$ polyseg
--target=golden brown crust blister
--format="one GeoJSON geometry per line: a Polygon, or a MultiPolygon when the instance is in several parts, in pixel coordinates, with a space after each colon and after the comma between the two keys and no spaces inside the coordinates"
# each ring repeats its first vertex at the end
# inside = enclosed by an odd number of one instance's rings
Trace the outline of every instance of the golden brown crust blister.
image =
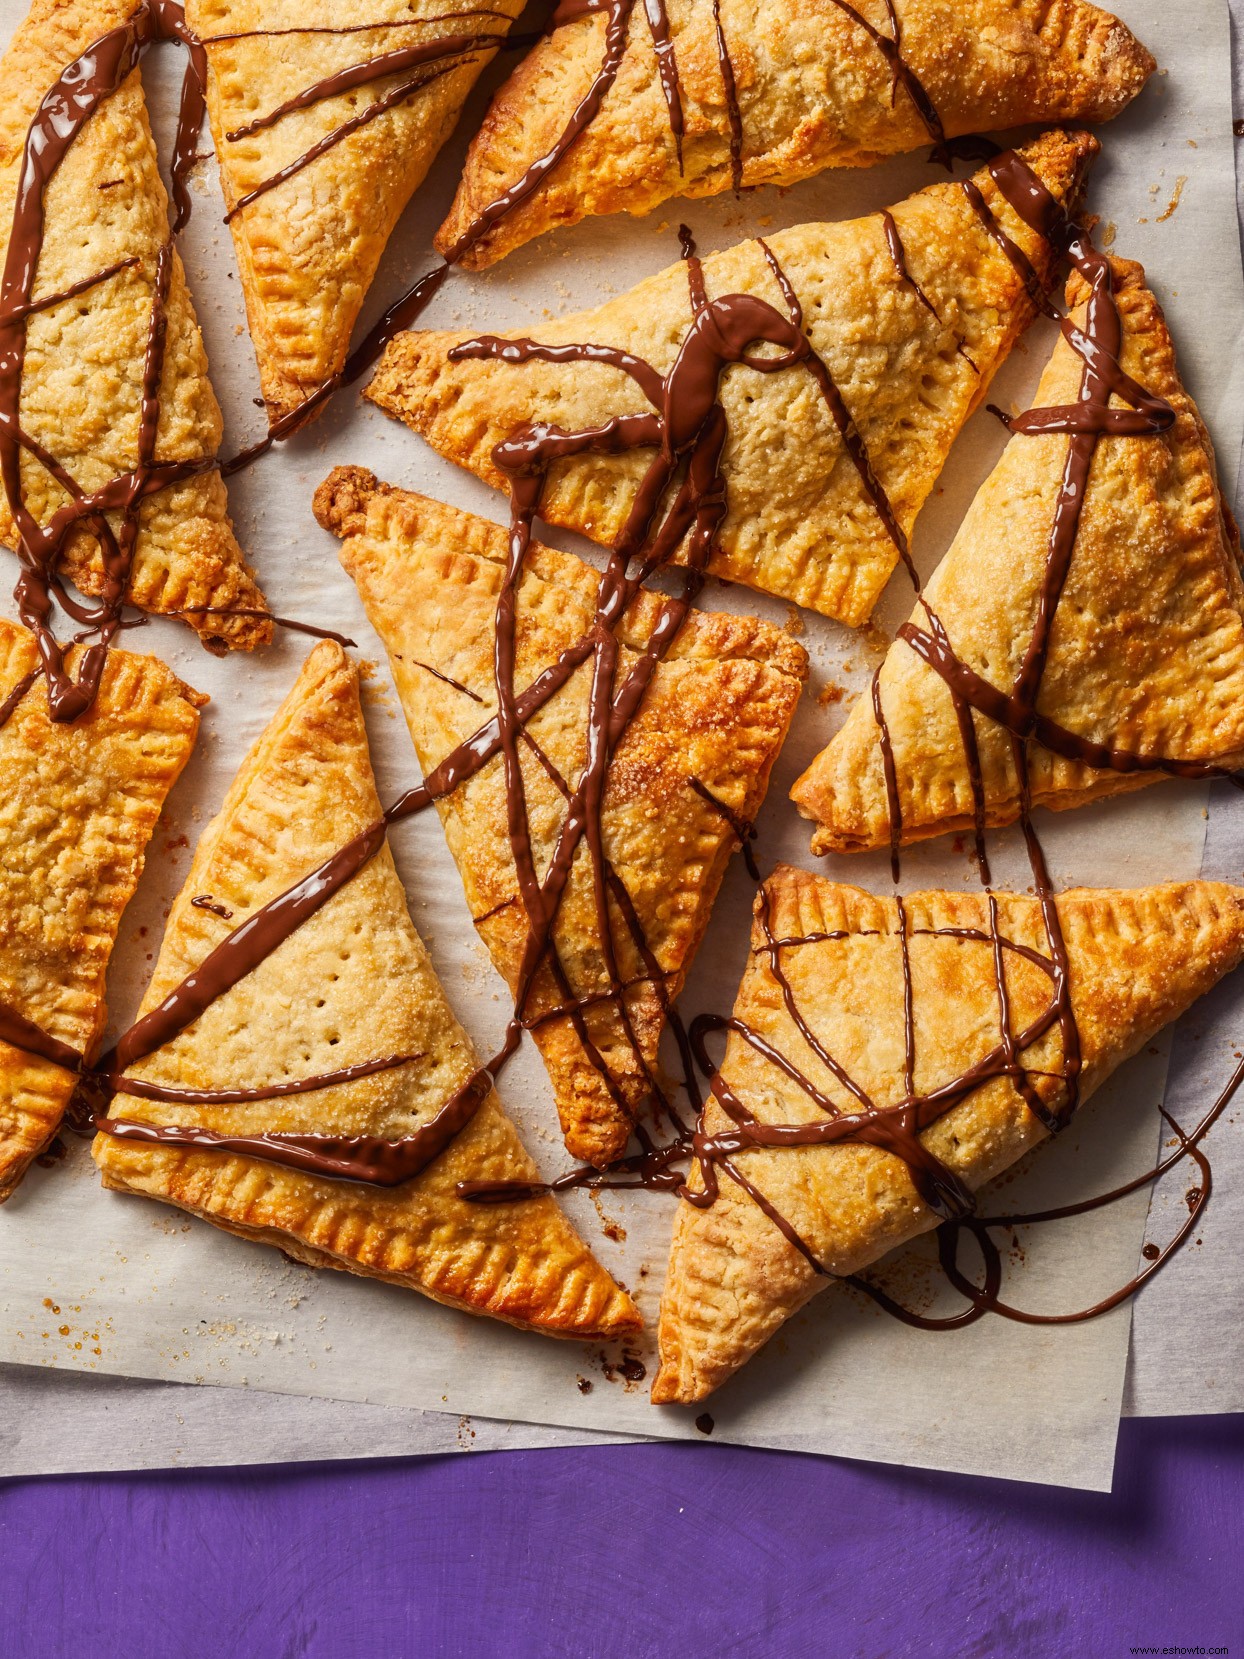
{"type": "MultiPolygon", "coordinates": [[[[914,195],[892,209],[910,271],[938,313],[933,316],[895,267],[880,215],[846,223],[805,225],[773,235],[769,244],[802,302],[806,331],[840,389],[899,525],[909,533],[963,424],[1035,311],[1011,261],[988,235],[960,185],[942,182],[914,195]]],[[[723,373],[720,395],[729,425],[723,460],[728,506],[708,568],[714,574],[778,595],[853,625],[865,622],[899,557],[813,379],[803,366],[767,374],[736,364],[723,373]]],[[[448,360],[451,349],[468,335],[414,332],[398,336],[383,358],[366,396],[408,424],[441,453],[499,488],[503,481],[492,460],[493,446],[530,420],[553,419],[562,429],[583,429],[648,407],[640,390],[624,372],[604,364],[448,360]]],[[[693,320],[685,264],[678,264],[597,310],[542,324],[536,335],[543,343],[596,343],[632,350],[664,375],[670,368],[693,320]]],[[[608,543],[618,535],[652,452],[593,454],[554,463],[542,498],[542,517],[608,543]]],[[[1098,145],[1088,134],[1048,133],[1020,152],[1057,199],[1074,204],[1098,145]]],[[[759,242],[750,241],[703,260],[709,297],[740,291],[760,295],[785,316],[787,306],[759,242]]],[[[1050,249],[1005,203],[987,172],[975,179],[998,220],[1048,282],[1053,273],[1050,249]]]]}
{"type": "MultiPolygon", "coordinates": [[[[1072,732],[1131,753],[1236,766],[1244,760],[1244,620],[1237,531],[1222,503],[1209,436],[1180,379],[1167,323],[1137,264],[1114,260],[1115,286],[1124,332],[1121,364],[1128,374],[1176,408],[1176,425],[1166,436],[1103,437],[1096,448],[1067,582],[1057,612],[1037,710],[1072,732]]],[[[1069,438],[1020,435],[1012,437],[925,591],[958,656],[1001,691],[1010,692],[1032,632],[1069,438]]],[[[880,695],[894,755],[904,842],[957,830],[972,824],[972,784],[951,694],[938,673],[899,639],[881,666],[880,695]]],[[[800,812],[818,821],[814,851],[851,851],[889,843],[889,805],[872,699],[861,698],[844,725],[791,791],[800,812]]],[[[1105,771],[1057,756],[1033,741],[1028,748],[1033,803],[1061,810],[1158,781],[1166,774],[1105,771]]],[[[1008,733],[984,716],[975,716],[988,823],[1012,823],[1019,812],[1018,784],[1008,733]]],[[[1061,336],[1037,392],[1038,408],[1076,402],[1083,362],[1061,336]]],[[[1067,298],[1078,309],[1087,297],[1081,278],[1072,277],[1067,298]]],[[[924,607],[917,605],[912,621],[925,627],[924,607]]]]}
{"type": "MultiPolygon", "coordinates": [[[[1074,890],[1056,898],[1070,966],[1071,999],[1083,1053],[1082,1098],[1244,957],[1244,889],[1193,881],[1133,891],[1074,890]]],[[[709,1394],[763,1345],[780,1325],[830,1280],[818,1273],[725,1171],[718,1200],[706,1209],[679,1204],[660,1325],[661,1366],[653,1387],[654,1402],[691,1402],[709,1394]]],[[[801,1012],[816,1037],[879,1107],[902,1099],[905,1050],[904,985],[896,903],[781,866],[767,884],[773,935],[785,939],[842,931],[846,938],[785,947],[780,960],[801,1012]]],[[[850,1144],[777,1150],[753,1149],[737,1157],[738,1166],[835,1276],[853,1274],[937,1223],[899,1158],[872,1145],[850,1144]]],[[[934,892],[905,896],[915,1022],[915,1086],[920,1095],[960,1076],[1000,1042],[1000,1024],[987,895],[934,892]],[[950,927],[976,929],[985,941],[931,935],[950,927]]],[[[974,1091],[921,1135],[925,1145],[972,1189],[992,1180],[1047,1134],[1008,1078],[996,1078],[974,1091]]],[[[857,1105],[800,1035],[773,976],[758,919],[734,1014],[783,1053],[844,1112],[857,1105]]],[[[820,1113],[797,1087],[732,1032],[721,1071],[735,1093],[762,1123],[809,1122],[820,1113]]],[[[1013,1033],[1044,1011],[1050,995],[1048,976],[1019,952],[1004,952],[1013,1033]]],[[[1038,900],[998,893],[1001,936],[1048,955],[1038,900]]],[[[1057,1025],[1022,1054],[1027,1065],[1057,1074],[1063,1054],[1057,1025]]],[[[1031,1077],[1048,1107],[1063,1104],[1065,1087],[1055,1076],[1031,1077]]],[[[730,1125],[714,1096],[704,1123],[710,1135],[730,1125]]]]}
{"type": "MultiPolygon", "coordinates": [[[[536,1170],[493,1092],[469,1124],[420,1177],[393,1189],[324,1178],[234,1152],[136,1144],[100,1134],[93,1149],[107,1185],[164,1199],[234,1232],[277,1245],[297,1258],[408,1286],[448,1304],[558,1336],[620,1335],[639,1327],[637,1310],[585,1247],[551,1197],[505,1206],[471,1205],[455,1194],[460,1180],[536,1180],[536,1170]]],[[[477,1059],[450,1009],[414,926],[387,846],[339,893],[182,1033],[132,1070],[132,1076],[193,1089],[247,1086],[330,1071],[397,1052],[419,1056],[399,1068],[301,1095],[228,1106],[177,1106],[119,1094],[112,1115],[158,1123],[183,1122],[232,1133],[291,1132],[402,1137],[427,1120],[476,1070],[477,1059]]],[[[355,670],[337,645],[326,641],[313,650],[289,696],[243,764],[220,813],[200,839],[186,884],[173,909],[142,1012],[147,1012],[250,915],[379,817],[355,670]],[[206,894],[233,914],[226,920],[191,903],[206,894]]]]}
{"type": "MultiPolygon", "coordinates": [[[[82,1055],[91,1055],[105,1024],[105,973],[123,915],[141,874],[146,847],[170,790],[194,747],[201,697],[184,686],[157,658],[112,651],[92,709],[70,725],[50,721],[43,682],[36,679],[0,729],[0,1001],[82,1055]]],[[[74,1087],[70,1073],[0,1042],[0,1201],[10,1196],[32,1160],[55,1135],[74,1087]]],[[[0,619],[0,703],[37,667],[38,655],[31,634],[0,619]]]]}
{"type": "MultiPolygon", "coordinates": [[[[80,295],[29,317],[21,405],[21,424],[87,492],[133,470],[137,460],[142,376],[159,252],[169,236],[168,206],[146,109],[139,70],[93,114],[45,190],[45,235],[37,272],[35,299],[58,293],[124,259],[139,261],[80,295]]],[[[143,610],[168,613],[196,606],[232,610],[266,610],[265,601],[233,533],[224,482],[214,468],[152,494],[143,503],[128,598],[143,610]]],[[[134,14],[134,0],[37,0],[0,63],[0,237],[7,244],[26,132],[39,103],[62,69],[96,40],[134,14]]],[[[223,431],[220,410],[208,379],[206,355],[180,259],[176,255],[167,304],[168,328],[156,462],[191,461],[217,455],[223,431]]],[[[271,624],[259,618],[187,617],[209,648],[251,648],[271,639],[271,624]]],[[[103,567],[97,539],[82,529],[67,539],[62,569],[79,591],[96,596],[103,591],[103,567]]],[[[20,470],[26,502],[41,524],[66,502],[66,493],[34,456],[23,451],[20,470]]],[[[15,530],[7,501],[0,494],[0,541],[15,547],[15,530]]]]}
{"type": "MultiPolygon", "coordinates": [[[[895,91],[888,61],[866,33],[832,0],[722,0],[720,15],[735,78],[742,125],[743,186],[789,185],[829,167],[860,167],[930,143],[928,130],[906,90],[895,91]]],[[[900,8],[903,57],[932,99],[949,137],[1028,124],[1109,119],[1135,98],[1156,65],[1119,19],[1079,0],[906,0],[900,8]]],[[[732,188],[728,108],[713,19],[708,0],[669,0],[668,10],[687,123],[680,169],[644,6],[632,7],[625,58],[597,116],[531,197],[502,217],[462,260],[468,268],[482,268],[549,229],[621,210],[641,216],[674,196],[709,196],[732,188]]],[[[445,254],[480,213],[555,146],[603,61],[606,19],[598,14],[562,26],[532,50],[499,90],[469,151],[461,185],[436,245],[445,254]]],[[[893,31],[881,0],[854,0],[864,17],[888,37],[893,31]]]]}
{"type": "MultiPolygon", "coordinates": [[[[806,654],[781,631],[756,619],[693,611],[659,667],[610,764],[601,817],[605,854],[623,882],[671,1000],[676,997],[702,935],[736,838],[726,820],[689,785],[695,777],[740,820],[751,821],[759,807],[806,675],[806,654]]],[[[386,648],[424,774],[491,717],[496,708],[492,660],[496,600],[507,553],[503,528],[433,501],[383,486],[361,469],[342,468],[323,484],[315,502],[319,520],[346,540],[341,557],[386,648]]],[[[612,1004],[585,1010],[587,1031],[615,1083],[611,1089],[566,1016],[541,1025],[532,1033],[549,1070],[568,1147],[576,1155],[603,1165],[624,1151],[632,1113],[647,1093],[666,1014],[631,934],[615,910],[613,927],[626,1003],[641,1054],[636,1055],[612,1004]]],[[[528,928],[508,836],[503,768],[500,756],[440,804],[447,838],[462,875],[468,904],[500,972],[514,985],[528,928]]],[[[598,574],[576,558],[536,545],[530,552],[519,589],[516,686],[520,690],[592,627],[598,574]]],[[[607,986],[590,862],[580,847],[553,935],[574,996],[592,995],[607,986]]],[[[526,726],[531,739],[573,788],[585,763],[589,664],[526,726]]],[[[565,800],[531,750],[521,755],[537,871],[544,871],[564,815],[565,800]]],[[[618,675],[624,677],[650,632],[660,601],[643,594],[623,620],[618,675]]],[[[528,1007],[532,1016],[565,1002],[547,968],[538,976],[528,1007]]]]}
{"type": "MultiPolygon", "coordinates": [[[[493,54],[486,48],[461,59],[427,86],[353,132],[239,212],[231,223],[264,395],[273,419],[291,412],[344,364],[349,338],[391,232],[451,130],[477,77],[493,54]]],[[[310,18],[300,0],[187,0],[187,19],[207,45],[209,115],[227,203],[230,207],[340,128],[411,80],[410,69],[384,77],[283,116],[274,126],[231,141],[228,135],[341,70],[395,50],[444,37],[507,32],[523,0],[490,0],[491,12],[454,17],[437,0],[339,0],[331,9],[333,27],[343,29],[374,21],[379,27],[338,34],[260,33],[212,44],[213,37],[248,31],[296,30],[310,18]]]]}

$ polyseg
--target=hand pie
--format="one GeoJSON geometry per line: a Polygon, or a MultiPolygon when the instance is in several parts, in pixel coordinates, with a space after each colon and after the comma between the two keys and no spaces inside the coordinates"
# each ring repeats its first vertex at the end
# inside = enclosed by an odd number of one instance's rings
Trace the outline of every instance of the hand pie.
{"type": "MultiPolygon", "coordinates": [[[[1096,444],[1065,584],[1056,605],[1027,754],[1032,803],[1061,810],[1161,779],[1156,762],[1231,767],[1244,763],[1244,621],[1238,533],[1222,501],[1209,437],[1180,379],[1164,317],[1137,264],[1110,262],[1122,331],[1121,368],[1175,410],[1175,425],[1161,436],[1103,433],[1096,444]],[[1094,744],[1114,753],[1116,769],[1086,764],[1094,744]],[[1151,769],[1131,770],[1138,756],[1151,769]]],[[[917,631],[913,644],[900,635],[883,662],[876,688],[892,755],[897,842],[1016,819],[1020,811],[1020,782],[1010,730],[962,703],[963,722],[948,683],[917,648],[934,612],[956,657],[996,690],[1009,694],[1034,636],[1071,437],[1017,432],[983,486],[907,627],[917,631]],[[977,788],[964,737],[976,751],[977,788]]],[[[791,793],[801,812],[819,821],[813,850],[847,851],[884,845],[891,836],[890,796],[873,698],[864,696],[791,793]]],[[[1038,407],[1057,411],[1080,396],[1083,361],[1061,335],[1037,392],[1038,407]]],[[[1087,289],[1075,274],[1067,285],[1073,323],[1085,327],[1087,289]]]]}
{"type": "MultiPolygon", "coordinates": [[[[1032,297],[961,184],[939,183],[899,203],[891,213],[846,223],[806,225],[705,258],[702,271],[710,297],[754,293],[787,317],[780,271],[802,307],[802,327],[828,375],[828,390],[804,362],[773,372],[733,363],[723,374],[719,393],[729,427],[722,464],[728,506],[707,567],[712,573],[791,600],[853,625],[866,621],[965,420],[1034,313],[1032,297]],[[840,425],[829,396],[840,395],[840,425]]],[[[651,406],[634,378],[609,363],[454,359],[466,335],[419,332],[400,335],[389,348],[366,395],[388,413],[402,419],[446,457],[500,486],[492,448],[529,421],[582,431],[651,406]]],[[[539,330],[541,344],[589,343],[627,349],[667,378],[689,342],[693,316],[687,265],[682,262],[592,312],[548,323],[539,330]]],[[[591,453],[561,460],[551,468],[540,509],[545,519],[611,543],[619,532],[652,455],[635,449],[619,455],[591,453]]],[[[1049,133],[1021,152],[1058,201],[1074,205],[1098,145],[1090,136],[1049,133]]],[[[1053,278],[1052,250],[1006,204],[986,171],[974,181],[986,209],[1032,261],[1043,287],[1053,278]]]]}
{"type": "MultiPolygon", "coordinates": [[[[34,640],[24,629],[0,619],[0,1032],[14,1015],[77,1056],[90,1058],[105,1024],[105,975],[124,911],[142,874],[146,845],[197,736],[200,698],[154,657],[111,651],[93,707],[71,725],[50,721],[34,640]]],[[[54,1137],[75,1085],[74,1072],[0,1038],[0,1202],[10,1196],[32,1160],[54,1137]]]]}
{"type": "Polygon", "coordinates": [[[476,11],[411,4],[409,0],[337,0],[331,7],[300,0],[186,0],[187,21],[207,47],[209,111],[265,399],[273,420],[289,413],[343,366],[352,330],[390,234],[453,126],[465,99],[492,53],[488,41],[504,37],[523,0],[489,0],[490,9],[476,11]]]}
{"type": "MultiPolygon", "coordinates": [[[[602,786],[599,876],[590,853],[590,834],[577,847],[552,928],[552,951],[543,951],[523,1012],[549,1071],[567,1145],[573,1155],[604,1165],[623,1153],[639,1106],[653,1093],[659,1037],[707,923],[738,830],[758,811],[806,674],[806,654],[780,630],[753,619],[692,610],[653,673],[642,700],[611,753],[602,786]],[[540,1019],[579,999],[572,1013],[540,1019]]],[[[497,708],[493,654],[508,538],[503,528],[421,497],[390,489],[359,469],[337,469],[316,494],[316,516],[345,541],[341,557],[386,648],[424,775],[493,716],[497,708]]],[[[588,754],[592,640],[600,577],[571,555],[536,545],[528,552],[518,590],[516,691],[524,690],[563,653],[584,645],[583,661],[566,685],[525,722],[518,752],[535,873],[546,882],[588,754]]],[[[499,756],[439,803],[447,838],[462,875],[468,904],[498,969],[515,990],[531,927],[513,851],[504,758],[499,756]]],[[[664,600],[641,590],[619,627],[615,697],[653,637],[664,600]]]]}
{"type": "MultiPolygon", "coordinates": [[[[477,1068],[468,1040],[453,1015],[413,926],[387,844],[353,878],[170,1042],[127,1070],[135,1082],[200,1091],[254,1087],[323,1075],[388,1056],[413,1055],[400,1066],[307,1092],[234,1104],[172,1104],[118,1091],[111,1116],[140,1124],[195,1126],[229,1138],[283,1133],[400,1138],[431,1116],[477,1068]]],[[[213,1149],[97,1135],[94,1151],[107,1186],[163,1199],[314,1266],[330,1266],[416,1288],[439,1301],[550,1334],[581,1337],[623,1334],[639,1327],[638,1312],[582,1243],[551,1197],[504,1207],[470,1204],[456,1195],[463,1178],[536,1180],[535,1169],[491,1088],[473,1117],[420,1176],[393,1187],[329,1178],[223,1146],[213,1149]]],[[[354,668],[334,643],[314,648],[289,696],[243,764],[218,817],[203,831],[185,887],[172,912],[142,1013],[149,1012],[250,916],[380,818],[354,668]]]]}
{"type": "Polygon", "coordinates": [[[531,51],[499,90],[471,147],[455,202],[437,237],[438,250],[469,268],[485,267],[545,231],[592,216],[623,211],[642,216],[673,196],[700,197],[767,184],[789,185],[828,168],[864,165],[952,137],[1028,124],[1105,120],[1127,106],[1156,67],[1150,55],[1116,17],[1078,0],[807,0],[612,0],[561,25],[531,51]]]}
{"type": "MultiPolygon", "coordinates": [[[[157,334],[152,321],[166,320],[152,464],[196,462],[217,455],[223,425],[180,257],[170,247],[168,208],[137,68],[89,119],[43,191],[44,233],[37,254],[33,311],[25,322],[26,352],[20,387],[21,429],[45,455],[25,443],[20,456],[21,494],[40,527],[71,500],[66,478],[88,495],[143,467],[140,449],[144,365],[157,334]],[[167,296],[160,305],[160,283],[167,275],[167,296]]],[[[204,607],[186,618],[211,649],[250,648],[271,639],[271,624],[261,618],[210,613],[267,609],[233,533],[223,480],[214,467],[159,488],[141,501],[127,599],[139,608],[166,614],[204,607]]],[[[37,0],[0,62],[0,238],[9,243],[28,127],[46,93],[66,67],[139,10],[137,0],[37,0]]],[[[86,595],[104,594],[108,577],[98,537],[81,521],[60,542],[55,567],[86,595]]],[[[12,502],[0,491],[0,541],[19,547],[12,502]]]]}
{"type": "MultiPolygon", "coordinates": [[[[1076,1106],[1066,1081],[1070,1049],[1057,1017],[1050,970],[1053,954],[1039,898],[933,892],[886,900],[782,866],[758,896],[751,955],[734,1010],[735,1020],[784,1059],[828,1103],[828,1113],[735,1027],[702,1126],[710,1137],[734,1128],[740,1110],[762,1125],[826,1123],[839,1114],[869,1118],[854,1087],[882,1114],[908,1097],[919,1105],[992,1058],[1005,1060],[994,932],[1001,939],[1010,1033],[1025,1074],[1016,1082],[996,1063],[990,1078],[937,1112],[936,1101],[907,1161],[875,1140],[746,1149],[715,1165],[720,1195],[705,1209],[679,1203],[661,1315],[654,1402],[695,1402],[722,1384],[831,1278],[850,1276],[939,1222],[912,1174],[976,1190],[1048,1135],[1024,1096],[1053,1121],[1076,1106]],[[904,1009],[908,982],[913,1014],[910,1039],[904,1009]]],[[[1237,964],[1244,953],[1244,889],[1194,881],[1131,891],[1070,891],[1054,900],[1069,969],[1070,1005],[1082,1060],[1079,1100],[1237,964]]]]}

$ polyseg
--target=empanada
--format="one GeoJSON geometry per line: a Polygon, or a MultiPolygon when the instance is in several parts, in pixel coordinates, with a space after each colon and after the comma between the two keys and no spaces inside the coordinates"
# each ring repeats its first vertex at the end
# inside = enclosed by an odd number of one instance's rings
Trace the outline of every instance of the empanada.
{"type": "MultiPolygon", "coordinates": [[[[1107,431],[1097,438],[1064,585],[1055,605],[1027,749],[1032,802],[1063,809],[1162,779],[1161,762],[1193,771],[1244,764],[1244,621],[1238,533],[1221,497],[1210,439],[1181,381],[1165,319],[1137,264],[1115,260],[1110,263],[1122,331],[1121,368],[1176,412],[1170,431],[1129,436],[1107,431]],[[1113,767],[1086,763],[1095,748],[1113,753],[1113,767]]],[[[1010,730],[957,696],[919,647],[936,615],[954,656],[996,691],[1010,695],[1033,642],[1051,553],[1051,533],[1072,439],[1064,432],[1044,434],[1016,432],[978,495],[911,619],[912,641],[899,635],[882,665],[876,688],[892,754],[897,841],[905,842],[973,826],[1011,822],[1019,815],[1021,788],[1010,730]]],[[[886,845],[892,828],[884,755],[872,696],[866,695],[791,792],[801,812],[819,822],[813,850],[847,851],[886,845]]],[[[1061,335],[1037,392],[1038,408],[1057,410],[1077,404],[1084,370],[1081,356],[1061,335]]],[[[1073,324],[1086,327],[1087,284],[1075,273],[1067,286],[1073,324]]]]}
{"type": "Polygon", "coordinates": [[[762,1125],[803,1125],[854,1116],[856,1137],[828,1144],[746,1148],[713,1165],[720,1193],[706,1209],[679,1203],[660,1323],[660,1367],[652,1392],[656,1402],[691,1402],[719,1387],[832,1277],[848,1277],[939,1222],[927,1196],[982,1187],[1048,1134],[1038,1112],[1055,1122],[1244,957],[1244,889],[1199,881],[1130,891],[1071,890],[1056,899],[1081,1064],[1074,1095],[1068,1084],[1073,1050],[1056,1016],[1052,949],[1038,897],[935,892],[885,899],[781,866],[758,895],[751,955],[734,1009],[735,1020],[792,1066],[794,1079],[735,1027],[702,1126],[709,1137],[735,1130],[738,1110],[762,1125]],[[997,959],[1023,1082],[1007,1074],[997,959]],[[893,1110],[915,1104],[906,1159],[891,1149],[902,1126],[893,1110]],[[973,1071],[985,1064],[989,1079],[971,1088],[973,1071]],[[799,1085],[801,1076],[827,1105],[823,1108],[799,1085]],[[912,1021],[904,1015],[908,984],[912,1021]]]}
{"type": "Polygon", "coordinates": [[[351,333],[389,236],[453,126],[472,85],[522,7],[522,0],[488,0],[487,9],[457,11],[430,0],[339,0],[330,7],[305,0],[187,0],[186,19],[207,46],[209,112],[264,395],[272,420],[289,414],[343,365],[351,333]]]}
{"type": "MultiPolygon", "coordinates": [[[[807,672],[804,650],[769,623],[693,609],[653,672],[641,701],[610,752],[599,804],[576,848],[552,927],[553,952],[543,951],[522,1011],[549,1070],[567,1145],[574,1155],[605,1165],[623,1152],[639,1106],[653,1091],[659,1038],[705,927],[730,854],[759,807],[807,672]],[[590,851],[595,823],[601,828],[599,870],[590,851]]],[[[383,485],[359,469],[337,469],[316,495],[317,517],[345,541],[341,556],[385,645],[424,776],[497,713],[494,655],[498,598],[506,563],[507,535],[501,526],[383,485]]],[[[517,750],[524,802],[509,788],[500,754],[439,803],[447,838],[461,872],[469,908],[498,968],[515,989],[533,932],[511,834],[530,833],[533,881],[556,880],[557,847],[585,771],[591,727],[588,714],[599,575],[573,556],[536,545],[528,551],[517,593],[515,690],[522,693],[565,652],[580,651],[574,676],[526,720],[517,750]]],[[[615,708],[664,611],[662,597],[642,590],[615,631],[621,647],[612,684],[615,708]]]]}
{"type": "MultiPolygon", "coordinates": [[[[201,1093],[288,1084],[403,1055],[406,1062],[305,1092],[226,1103],[184,1103],[118,1090],[110,1115],[137,1127],[99,1133],[93,1149],[107,1186],[167,1200],[237,1234],[278,1246],[290,1256],[419,1289],[439,1301],[556,1336],[621,1336],[639,1327],[638,1311],[595,1260],[550,1196],[501,1207],[469,1203],[455,1192],[462,1179],[536,1179],[536,1171],[490,1086],[463,1128],[418,1176],[396,1185],[368,1184],[257,1157],[249,1136],[412,1138],[477,1072],[477,1059],[449,1007],[413,925],[389,850],[383,843],[360,871],[172,1039],[126,1069],[136,1085],[201,1093]],[[158,1125],[209,1131],[208,1147],[159,1140],[158,1125]],[[155,1139],[127,1138],[154,1126],[155,1139]]],[[[334,642],[314,648],[289,696],[244,762],[218,817],[204,830],[185,886],[173,909],[141,1014],[147,1015],[220,945],[260,909],[381,818],[354,668],[334,642]]]]}
{"type": "Polygon", "coordinates": [[[143,870],[145,851],[169,792],[190,754],[198,730],[200,698],[154,657],[115,651],[110,654],[93,707],[72,724],[51,721],[35,643],[28,631],[0,619],[0,1032],[17,1016],[69,1051],[65,1065],[51,1064],[35,1033],[36,1052],[0,1040],[0,1202],[9,1197],[29,1165],[55,1135],[75,1085],[73,1057],[90,1059],[105,1024],[105,976],[121,919],[143,870]]]}
{"type": "MultiPolygon", "coordinates": [[[[963,424],[1036,310],[1029,289],[962,184],[940,183],[877,215],[847,223],[805,225],[704,258],[702,275],[711,301],[739,293],[759,296],[784,320],[791,310],[778,273],[784,273],[803,312],[798,323],[828,374],[828,391],[806,360],[775,372],[733,361],[720,373],[719,394],[728,427],[721,464],[727,503],[708,570],[856,625],[867,619],[963,424]]],[[[684,383],[696,373],[688,263],[684,261],[596,310],[543,325],[537,338],[555,354],[519,362],[453,354],[469,335],[409,332],[392,342],[366,395],[412,427],[446,457],[501,486],[492,449],[530,421],[581,431],[654,407],[637,377],[614,365],[556,353],[570,343],[623,348],[648,364],[664,399],[677,412],[695,395],[684,383]]],[[[652,458],[652,449],[636,445],[614,454],[592,451],[556,461],[549,473],[539,511],[546,520],[612,543],[620,530],[652,458]]],[[[1021,152],[1055,197],[1073,207],[1098,145],[1088,134],[1047,133],[1021,152]]],[[[1005,203],[987,170],[974,180],[985,210],[1033,263],[1036,282],[1048,286],[1056,264],[1051,248],[1005,203]]],[[[772,348],[755,346],[750,356],[759,361],[772,348]]]]}
{"type": "Polygon", "coordinates": [[[570,17],[523,60],[497,94],[470,149],[455,203],[436,240],[440,251],[471,269],[486,266],[548,229],[620,210],[641,216],[674,196],[699,197],[766,184],[788,185],[830,167],[859,166],[952,137],[1031,123],[1103,120],[1119,112],[1140,90],[1156,65],[1147,51],[1114,16],[1079,0],[692,0],[607,0],[598,6],[570,8],[570,17]]]}
{"type": "MultiPolygon", "coordinates": [[[[222,423],[181,261],[170,242],[169,212],[137,68],[91,114],[42,192],[42,241],[16,209],[28,130],[44,97],[67,67],[141,11],[136,0],[36,0],[0,63],[0,235],[8,251],[4,296],[6,348],[26,351],[16,379],[0,379],[0,399],[20,387],[13,409],[25,437],[12,439],[21,498],[39,528],[72,504],[71,489],[89,497],[130,474],[158,485],[157,468],[174,463],[174,480],[139,496],[133,511],[137,528],[129,569],[120,571],[127,600],[152,613],[182,612],[210,648],[249,648],[270,640],[272,624],[263,617],[219,613],[266,611],[266,604],[234,536],[222,477],[211,463],[221,443],[222,423]],[[34,256],[33,310],[23,313],[22,255],[34,256]],[[155,399],[144,399],[144,378],[150,369],[155,399]],[[144,401],[147,424],[154,418],[153,442],[144,438],[144,401]]],[[[70,510],[68,528],[32,557],[47,573],[61,572],[84,594],[108,596],[110,575],[98,535],[70,510]]],[[[8,490],[0,492],[0,540],[15,550],[28,541],[8,490]]],[[[107,518],[118,541],[125,543],[124,508],[113,507],[107,518]]]]}

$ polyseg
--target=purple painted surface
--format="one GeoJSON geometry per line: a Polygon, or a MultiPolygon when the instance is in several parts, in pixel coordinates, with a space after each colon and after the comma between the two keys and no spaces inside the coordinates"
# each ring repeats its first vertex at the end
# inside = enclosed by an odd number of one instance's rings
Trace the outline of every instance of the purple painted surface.
{"type": "Polygon", "coordinates": [[[1124,1421],[1114,1493],[1103,1496],[722,1447],[635,1446],[450,1457],[391,1464],[22,1481],[0,1486],[0,1654],[25,1659],[81,1654],[96,1659],[421,1659],[693,1656],[728,1653],[741,1659],[1110,1659],[1143,1644],[1244,1653],[1244,1417],[1124,1421]]]}

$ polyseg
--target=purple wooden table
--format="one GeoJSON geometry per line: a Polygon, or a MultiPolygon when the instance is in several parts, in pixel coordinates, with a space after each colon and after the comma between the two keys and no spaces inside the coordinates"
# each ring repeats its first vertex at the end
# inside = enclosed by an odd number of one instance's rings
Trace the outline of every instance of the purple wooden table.
{"type": "Polygon", "coordinates": [[[0,1653],[7,1659],[207,1659],[493,1659],[725,1655],[759,1659],[1109,1659],[1139,1651],[1244,1654],[1244,1417],[1124,1422],[1114,1494],[1101,1496],[723,1447],[642,1446],[460,1456],[384,1464],[17,1481],[0,1486],[0,1653]]]}

